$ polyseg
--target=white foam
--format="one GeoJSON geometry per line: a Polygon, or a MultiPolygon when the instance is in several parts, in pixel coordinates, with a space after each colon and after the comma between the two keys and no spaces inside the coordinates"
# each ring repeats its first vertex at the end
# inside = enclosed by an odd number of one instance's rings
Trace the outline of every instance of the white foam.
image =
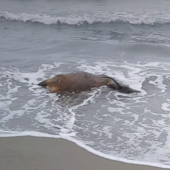
{"type": "MultiPolygon", "coordinates": [[[[76,114],[80,107],[84,107],[88,104],[96,104],[100,101],[95,100],[101,93],[102,89],[94,90],[89,95],[89,97],[80,103],[70,107],[64,106],[63,108],[55,101],[59,100],[55,94],[47,94],[45,90],[40,88],[35,84],[39,82],[38,78],[43,79],[47,78],[48,72],[51,72],[62,65],[56,63],[51,65],[45,64],[40,67],[37,72],[31,73],[23,73],[19,70],[15,71],[5,70],[1,71],[1,78],[6,78],[6,75],[9,75],[6,82],[8,90],[7,96],[2,94],[1,94],[0,98],[7,100],[6,103],[2,102],[0,104],[4,110],[8,109],[9,114],[3,116],[0,123],[4,123],[4,127],[8,130],[8,123],[5,127],[5,122],[9,123],[14,118],[23,117],[26,113],[31,119],[32,117],[34,122],[32,131],[26,132],[14,132],[18,130],[14,128],[13,132],[3,131],[0,131],[0,137],[19,136],[37,136],[44,137],[63,138],[71,141],[91,152],[98,155],[109,159],[121,161],[129,163],[140,164],[169,168],[169,166],[163,165],[160,163],[149,163],[149,159],[154,162],[159,162],[159,157],[152,158],[151,154],[142,155],[144,159],[139,159],[142,161],[133,161],[118,157],[126,157],[125,153],[122,152],[117,154],[109,152],[107,155],[89,147],[88,144],[76,139],[78,137],[75,124],[76,120],[76,114]],[[17,108],[16,110],[9,109],[15,99],[13,96],[19,92],[21,86],[15,85],[15,82],[11,81],[13,78],[16,82],[23,83],[27,88],[31,96],[31,98],[26,99],[26,103],[22,104],[22,109],[17,108]],[[50,135],[43,133],[36,132],[38,126],[41,126],[47,130],[58,135],[50,135]]],[[[137,111],[144,107],[149,105],[149,98],[154,98],[154,95],[147,95],[147,92],[141,94],[129,95],[111,91],[105,95],[104,101],[101,106],[97,105],[99,107],[93,117],[95,120],[95,116],[101,120],[100,109],[104,109],[106,121],[108,121],[109,116],[116,121],[111,123],[117,123],[123,120],[125,126],[131,129],[135,133],[132,133],[129,140],[129,133],[122,133],[128,140],[132,147],[135,145],[138,152],[140,139],[149,134],[151,130],[157,139],[162,131],[157,132],[154,128],[155,126],[160,129],[168,131],[165,120],[170,116],[165,114],[160,120],[152,121],[153,125],[143,123],[147,119],[143,115],[149,112],[154,116],[152,113],[152,108],[146,108],[141,115],[137,111]],[[133,119],[125,120],[126,116],[133,119]],[[116,112],[121,117],[116,117],[116,112]],[[145,130],[147,127],[147,133],[145,130]]],[[[76,70],[81,70],[99,74],[106,74],[115,78],[125,84],[127,84],[136,89],[141,90],[143,83],[147,77],[154,75],[159,85],[158,88],[162,88],[165,90],[161,93],[166,93],[166,86],[164,86],[163,77],[167,71],[169,65],[166,63],[151,62],[146,64],[132,64],[127,62],[117,63],[97,62],[90,64],[85,61],[81,61],[77,66],[76,70]],[[159,70],[164,70],[160,72],[159,70]]],[[[93,133],[94,134],[103,136],[104,135],[109,139],[114,137],[110,127],[108,124],[104,125],[93,133]]],[[[162,101],[162,110],[169,112],[169,101],[164,102],[164,100],[162,101]]],[[[158,148],[156,155],[161,152],[158,143],[153,143],[151,152],[158,148]]],[[[168,153],[168,147],[167,143],[164,147],[168,153]]],[[[94,147],[97,144],[96,141],[92,141],[94,147]]],[[[164,149],[161,154],[164,155],[165,151],[164,149]]],[[[169,163],[165,154],[165,160],[169,163]]],[[[87,119],[89,117],[82,117],[87,119]]],[[[80,112],[79,115],[83,116],[80,112]]],[[[134,158],[139,160],[138,157],[134,158]]],[[[126,130],[121,127],[121,129],[126,130]]],[[[110,147],[114,147],[114,145],[110,147]]]]}
{"type": "Polygon", "coordinates": [[[12,133],[5,131],[0,131],[1,132],[5,134],[0,135],[0,137],[7,137],[26,136],[41,137],[56,138],[60,138],[65,139],[74,143],[88,151],[94,154],[107,159],[123,162],[131,164],[144,165],[163,168],[169,169],[170,167],[170,166],[165,165],[161,164],[152,163],[148,162],[144,162],[131,160],[126,159],[108,155],[95,150],[90,147],[86,145],[81,141],[77,140],[74,138],[68,136],[62,135],[52,135],[44,133],[31,131],[19,132],[12,133]]]}
{"type": "Polygon", "coordinates": [[[155,81],[151,81],[150,79],[149,83],[154,85],[160,89],[162,93],[165,92],[167,86],[163,84],[163,77],[161,76],[157,76],[157,79],[155,81]]]}
{"type": "Polygon", "coordinates": [[[110,126],[106,126],[102,128],[102,130],[107,136],[107,137],[111,139],[113,135],[110,131],[111,131],[111,127],[110,126]]]}
{"type": "Polygon", "coordinates": [[[99,62],[95,62],[95,65],[89,65],[89,64],[85,62],[81,64],[81,65],[77,67],[78,69],[88,71],[86,72],[101,74],[105,74],[109,76],[117,79],[117,80],[129,85],[133,88],[137,90],[141,90],[142,83],[144,79],[144,77],[138,75],[142,69],[138,67],[135,67],[135,65],[132,65],[128,63],[124,63],[117,65],[117,63],[106,63],[98,61],[99,62]],[[128,77],[126,77],[126,76],[122,70],[125,70],[126,67],[126,73],[128,73],[128,77]],[[119,70],[117,69],[118,67],[119,69],[119,70]]]}
{"type": "Polygon", "coordinates": [[[129,11],[128,13],[122,12],[94,12],[94,13],[78,15],[79,14],[71,14],[67,16],[60,16],[41,14],[18,13],[13,13],[6,11],[0,11],[0,17],[2,17],[6,19],[7,20],[17,21],[28,22],[33,22],[42,23],[48,25],[62,23],[60,24],[76,25],[80,25],[84,23],[92,24],[95,23],[108,23],[120,21],[121,22],[125,22],[133,24],[145,24],[152,25],[156,23],[161,24],[170,22],[170,16],[166,14],[161,14],[156,11],[152,13],[145,13],[147,12],[141,13],[136,13],[129,11]]]}
{"type": "Polygon", "coordinates": [[[169,112],[170,110],[170,100],[168,98],[166,103],[162,103],[162,109],[169,112]]]}
{"type": "Polygon", "coordinates": [[[116,112],[123,113],[123,110],[125,109],[121,108],[117,108],[109,107],[107,108],[109,112],[113,113],[116,112]]]}

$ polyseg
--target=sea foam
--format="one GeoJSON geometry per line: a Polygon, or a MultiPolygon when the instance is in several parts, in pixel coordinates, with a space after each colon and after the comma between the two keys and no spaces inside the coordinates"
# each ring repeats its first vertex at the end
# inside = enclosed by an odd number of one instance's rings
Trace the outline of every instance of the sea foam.
{"type": "Polygon", "coordinates": [[[160,15],[158,15],[155,13],[138,13],[136,14],[131,12],[127,13],[123,12],[112,12],[108,13],[98,12],[90,14],[70,14],[66,16],[49,15],[45,14],[41,14],[21,13],[13,13],[6,11],[0,11],[0,18],[2,18],[6,20],[16,21],[27,22],[32,22],[41,23],[46,25],[57,24],[58,24],[79,25],[87,23],[87,24],[104,23],[110,23],[121,22],[139,25],[142,24],[150,25],[159,24],[163,24],[170,23],[170,16],[164,14],[160,15]]]}
{"type": "Polygon", "coordinates": [[[106,158],[135,164],[140,164],[168,168],[170,163],[167,155],[169,155],[169,126],[168,122],[170,118],[169,113],[170,102],[168,99],[168,94],[169,87],[165,81],[167,80],[170,75],[166,72],[169,70],[170,64],[157,62],[139,63],[134,64],[126,62],[117,63],[115,62],[104,62],[98,61],[93,63],[89,63],[85,61],[80,61],[74,69],[88,72],[96,74],[104,74],[113,77],[121,82],[141,91],[141,94],[122,94],[118,92],[108,91],[104,88],[94,90],[90,93],[81,94],[78,98],[75,96],[69,96],[59,99],[58,95],[46,93],[48,91],[37,86],[38,82],[50,76],[54,73],[58,74],[57,69],[64,73],[64,68],[71,64],[64,63],[44,64],[40,66],[36,72],[25,72],[16,68],[0,68],[1,91],[0,96],[0,109],[2,113],[0,116],[0,125],[1,123],[0,137],[25,136],[30,136],[60,138],[66,139],[71,141],[93,153],[106,158]],[[164,164],[159,160],[164,160],[164,164]],[[140,144],[144,141],[144,145],[140,144]],[[156,106],[153,104],[157,102],[156,106]]]}

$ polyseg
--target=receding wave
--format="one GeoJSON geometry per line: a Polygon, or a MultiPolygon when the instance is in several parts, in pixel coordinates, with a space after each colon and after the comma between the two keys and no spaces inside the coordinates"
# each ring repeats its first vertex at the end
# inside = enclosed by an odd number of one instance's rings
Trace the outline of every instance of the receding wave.
{"type": "Polygon", "coordinates": [[[41,23],[46,25],[57,24],[77,25],[81,25],[87,23],[87,24],[104,23],[108,23],[121,22],[133,24],[137,25],[144,24],[149,25],[170,23],[170,18],[165,15],[159,15],[149,14],[143,13],[145,14],[140,13],[136,14],[132,13],[119,12],[105,13],[98,12],[91,14],[82,14],[80,15],[76,14],[72,14],[65,16],[48,15],[44,14],[39,14],[19,13],[13,13],[5,11],[0,11],[0,18],[2,18],[6,20],[17,21],[26,22],[30,22],[41,23]]]}
{"type": "Polygon", "coordinates": [[[15,136],[38,136],[62,138],[69,140],[75,143],[93,153],[106,158],[131,163],[148,165],[167,168],[169,169],[170,165],[169,155],[170,155],[169,145],[170,135],[169,129],[170,115],[170,103],[169,96],[170,90],[169,79],[170,75],[169,71],[170,63],[157,62],[139,63],[134,64],[127,62],[118,63],[114,62],[101,62],[89,63],[85,61],[81,61],[74,65],[67,63],[42,64],[36,72],[26,72],[12,66],[4,67],[0,67],[0,96],[0,131],[0,137],[15,136]],[[71,67],[77,70],[98,74],[105,74],[114,77],[136,89],[141,91],[141,94],[123,94],[104,88],[95,89],[88,93],[74,94],[61,96],[54,94],[50,94],[44,89],[37,86],[37,83],[46,78],[53,75],[54,71],[57,74],[64,71],[66,67],[71,67]]]}

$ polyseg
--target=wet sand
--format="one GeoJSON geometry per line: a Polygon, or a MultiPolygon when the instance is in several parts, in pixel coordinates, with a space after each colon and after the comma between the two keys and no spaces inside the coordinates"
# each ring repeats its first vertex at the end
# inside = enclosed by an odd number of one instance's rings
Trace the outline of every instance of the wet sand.
{"type": "Polygon", "coordinates": [[[12,137],[8,138],[0,138],[0,170],[162,170],[164,169],[152,167],[140,165],[135,165],[109,160],[90,153],[84,149],[71,142],[61,139],[46,138],[38,137],[12,137]]]}

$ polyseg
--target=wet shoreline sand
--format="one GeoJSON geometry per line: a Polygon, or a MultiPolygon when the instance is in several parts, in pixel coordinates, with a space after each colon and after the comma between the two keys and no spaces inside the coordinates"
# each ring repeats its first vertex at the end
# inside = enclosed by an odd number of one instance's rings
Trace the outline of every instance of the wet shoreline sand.
{"type": "Polygon", "coordinates": [[[161,168],[159,168],[141,165],[136,165],[124,163],[106,159],[98,156],[91,153],[71,142],[63,139],[46,138],[40,137],[10,137],[6,138],[0,137],[0,170],[114,170],[112,169],[120,170],[164,170],[161,168]]]}

